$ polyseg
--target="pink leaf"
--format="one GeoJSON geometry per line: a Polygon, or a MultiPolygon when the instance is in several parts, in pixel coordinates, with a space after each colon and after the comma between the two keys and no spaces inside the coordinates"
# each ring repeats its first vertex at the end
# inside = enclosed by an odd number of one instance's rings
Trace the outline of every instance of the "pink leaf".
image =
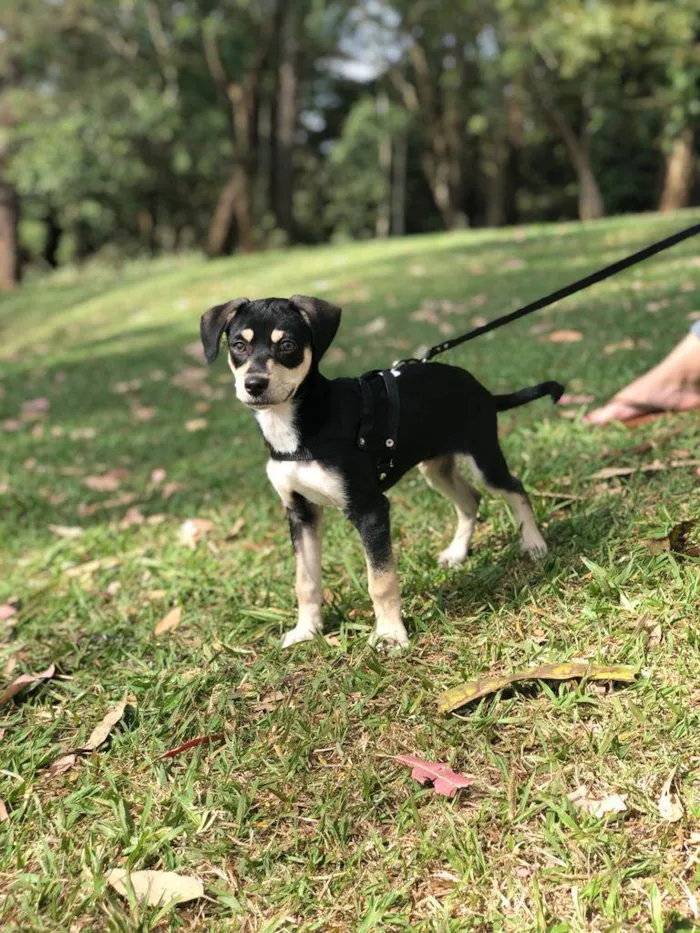
{"type": "Polygon", "coordinates": [[[395,760],[412,768],[411,776],[424,786],[428,781],[433,782],[435,792],[448,797],[454,797],[458,790],[471,785],[475,783],[475,779],[455,772],[443,763],[432,763],[414,755],[400,755],[395,757],[395,760]]]}

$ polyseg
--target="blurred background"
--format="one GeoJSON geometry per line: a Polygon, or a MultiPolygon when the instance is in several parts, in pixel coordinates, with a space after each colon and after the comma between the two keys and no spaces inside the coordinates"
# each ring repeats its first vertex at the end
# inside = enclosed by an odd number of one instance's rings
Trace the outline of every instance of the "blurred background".
{"type": "Polygon", "coordinates": [[[0,6],[0,286],[11,289],[24,275],[97,257],[114,262],[133,256],[199,249],[212,257],[303,243],[405,235],[426,231],[579,218],[587,221],[608,214],[675,209],[700,203],[696,153],[699,134],[700,0],[394,0],[5,0],[0,6]]]}

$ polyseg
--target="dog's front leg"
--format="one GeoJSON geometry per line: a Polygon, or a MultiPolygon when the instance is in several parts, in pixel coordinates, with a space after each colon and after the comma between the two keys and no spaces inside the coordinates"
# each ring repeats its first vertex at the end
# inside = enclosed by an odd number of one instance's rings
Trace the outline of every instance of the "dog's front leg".
{"type": "Polygon", "coordinates": [[[286,509],[296,561],[296,592],[298,603],[298,618],[297,625],[285,634],[282,643],[283,647],[310,640],[322,632],[323,625],[321,613],[322,596],[321,581],[321,523],[322,509],[296,493],[292,496],[292,504],[286,509]]]}
{"type": "Polygon", "coordinates": [[[381,495],[372,505],[352,508],[349,512],[349,517],[359,531],[365,552],[368,575],[368,588],[373,604],[376,622],[370,637],[370,645],[392,649],[408,646],[408,636],[401,619],[400,596],[396,566],[392,551],[389,501],[381,495]]]}

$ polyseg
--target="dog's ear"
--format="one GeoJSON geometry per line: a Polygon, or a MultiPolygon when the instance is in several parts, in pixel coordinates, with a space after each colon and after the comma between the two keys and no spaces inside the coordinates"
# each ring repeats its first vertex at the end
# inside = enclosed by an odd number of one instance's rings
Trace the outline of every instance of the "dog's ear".
{"type": "Polygon", "coordinates": [[[313,297],[299,295],[295,295],[289,300],[302,315],[311,328],[314,346],[315,358],[317,362],[322,358],[332,342],[338,330],[342,313],[340,308],[324,300],[313,297]]]}
{"type": "Polygon", "coordinates": [[[212,307],[202,315],[200,323],[200,334],[205,356],[207,363],[211,363],[218,357],[220,340],[222,334],[239,309],[250,301],[246,298],[240,298],[212,307]]]}

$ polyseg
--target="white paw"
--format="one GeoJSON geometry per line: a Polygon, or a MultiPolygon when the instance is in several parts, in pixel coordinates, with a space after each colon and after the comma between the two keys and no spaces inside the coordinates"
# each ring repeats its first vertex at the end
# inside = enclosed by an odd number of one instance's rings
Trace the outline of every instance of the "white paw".
{"type": "Polygon", "coordinates": [[[296,644],[308,641],[312,641],[319,633],[311,629],[304,627],[297,626],[284,634],[282,641],[282,648],[288,648],[296,644]]]}
{"type": "Polygon", "coordinates": [[[440,553],[437,560],[439,565],[445,567],[457,567],[463,565],[467,558],[468,550],[460,544],[458,548],[451,545],[440,553]]]}
{"type": "Polygon", "coordinates": [[[532,560],[541,560],[547,555],[548,551],[547,545],[541,535],[538,533],[523,538],[521,542],[521,548],[522,552],[528,555],[532,560]]]}
{"type": "Polygon", "coordinates": [[[379,631],[374,629],[369,638],[369,645],[375,648],[379,651],[392,652],[398,651],[409,646],[408,634],[402,624],[393,628],[379,631]]]}

